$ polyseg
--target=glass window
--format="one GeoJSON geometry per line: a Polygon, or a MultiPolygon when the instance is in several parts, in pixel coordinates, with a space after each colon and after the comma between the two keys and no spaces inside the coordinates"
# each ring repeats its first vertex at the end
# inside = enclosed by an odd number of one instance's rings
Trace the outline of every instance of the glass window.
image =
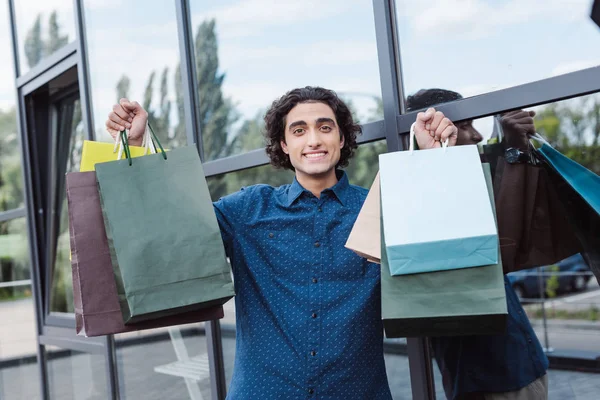
{"type": "Polygon", "coordinates": [[[119,379],[120,395],[122,399],[162,399],[166,400],[189,399],[211,399],[210,377],[206,341],[203,329],[203,324],[190,324],[172,327],[116,335],[117,361],[119,365],[119,379]]]}
{"type": "MultiPolygon", "coordinates": [[[[0,38],[0,53],[8,56],[5,62],[0,63],[0,76],[6,77],[0,80],[0,212],[24,206],[21,164],[21,153],[17,128],[14,88],[14,69],[10,36],[4,33],[0,38]]],[[[0,7],[0,32],[9,32],[9,23],[7,7],[0,7]]]]}
{"type": "Polygon", "coordinates": [[[110,398],[107,389],[106,362],[103,354],[90,354],[66,349],[62,349],[51,346],[46,346],[50,397],[51,399],[70,400],[102,400],[110,398]]]}
{"type": "Polygon", "coordinates": [[[276,169],[270,165],[266,165],[221,175],[217,175],[206,178],[213,201],[217,200],[221,197],[228,194],[233,193],[239,190],[243,187],[258,184],[268,184],[274,186],[278,186],[291,183],[294,178],[294,174],[291,170],[276,169]]]}
{"type": "Polygon", "coordinates": [[[20,71],[22,75],[38,64],[42,60],[67,44],[75,40],[75,22],[73,10],[73,0],[47,0],[43,1],[27,0],[14,1],[16,16],[16,20],[20,65],[20,71]]]}
{"type": "Polygon", "coordinates": [[[346,170],[350,183],[368,189],[370,188],[379,169],[379,154],[387,152],[387,145],[384,139],[379,141],[363,144],[358,147],[346,170]]]}
{"type": "Polygon", "coordinates": [[[600,29],[589,18],[592,0],[558,1],[528,1],[442,0],[427,2],[397,0],[396,5],[404,87],[408,95],[421,89],[436,88],[453,89],[465,98],[582,69],[600,65],[600,29]]]}
{"type": "Polygon", "coordinates": [[[119,2],[118,14],[124,18],[115,18],[115,7],[106,6],[95,0],[85,0],[86,24],[91,83],[96,140],[111,141],[112,139],[105,129],[105,122],[114,104],[124,97],[137,101],[148,111],[150,122],[165,147],[172,148],[186,144],[186,137],[180,67],[180,60],[175,3],[156,0],[136,0],[125,2],[119,2]]]}
{"type": "Polygon", "coordinates": [[[81,151],[84,138],[84,130],[81,118],[81,108],[79,99],[70,99],[58,105],[58,116],[59,124],[55,141],[55,156],[57,172],[57,190],[55,194],[57,210],[55,214],[58,218],[54,221],[56,234],[54,265],[51,291],[50,312],[73,312],[73,295],[70,256],[70,245],[67,202],[64,187],[64,177],[66,172],[74,172],[79,170],[81,151]]]}
{"type": "Polygon", "coordinates": [[[290,0],[274,2],[261,0],[247,1],[238,0],[214,1],[190,1],[196,58],[201,124],[206,159],[211,160],[259,148],[264,146],[261,135],[263,115],[273,101],[295,87],[309,86],[323,86],[334,90],[356,110],[361,123],[384,118],[380,104],[381,95],[372,2],[365,0],[300,1],[290,0]]]}
{"type": "Polygon", "coordinates": [[[28,248],[27,226],[25,217],[12,220],[0,222],[0,319],[5,327],[7,322],[10,329],[0,329],[0,398],[8,400],[35,399],[40,398],[39,387],[39,377],[36,352],[37,346],[35,313],[30,281],[30,270],[28,248]]]}

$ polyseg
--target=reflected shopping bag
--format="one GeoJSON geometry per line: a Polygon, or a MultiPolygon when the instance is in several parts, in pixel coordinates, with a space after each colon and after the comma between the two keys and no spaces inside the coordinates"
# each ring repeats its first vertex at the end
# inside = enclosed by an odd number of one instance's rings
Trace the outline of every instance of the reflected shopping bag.
{"type": "Polygon", "coordinates": [[[411,128],[411,150],[383,154],[379,156],[382,214],[386,243],[386,249],[391,275],[399,275],[437,271],[494,264],[498,263],[498,234],[486,187],[486,183],[477,146],[456,146],[416,151],[412,150],[414,133],[411,128]]]}
{"type": "Polygon", "coordinates": [[[205,309],[128,325],[124,325],[119,303],[116,285],[114,279],[110,253],[106,235],[95,174],[94,172],[74,173],[66,174],[66,186],[68,206],[74,300],[77,334],[89,337],[205,321],[223,318],[223,309],[220,305],[205,309]]]}
{"type": "Polygon", "coordinates": [[[201,163],[196,148],[191,146],[174,149],[166,154],[153,132],[153,138],[161,149],[159,153],[132,159],[126,137],[122,131],[122,138],[127,159],[97,164],[96,172],[107,235],[111,249],[112,263],[124,321],[130,323],[223,304],[234,295],[234,291],[230,267],[226,260],[222,240],[201,163]],[[151,215],[160,217],[147,218],[151,215]]]}
{"type": "Polygon", "coordinates": [[[542,162],[542,166],[549,178],[549,184],[556,193],[562,206],[561,211],[566,217],[582,249],[581,253],[600,284],[600,215],[597,208],[599,204],[600,188],[598,184],[599,177],[555,150],[545,143],[536,152],[542,162]]]}
{"type": "Polygon", "coordinates": [[[545,168],[528,164],[510,164],[500,157],[497,164],[494,184],[498,222],[498,228],[503,266],[506,273],[547,265],[551,265],[582,251],[582,247],[566,214],[565,208],[561,202],[545,168]]]}
{"type": "Polygon", "coordinates": [[[542,142],[542,146],[537,149],[537,153],[549,164],[550,164],[557,173],[583,198],[598,215],[600,215],[600,176],[587,169],[556,150],[544,139],[537,133],[535,139],[542,142]]]}
{"type": "MultiPolygon", "coordinates": [[[[382,315],[385,333],[387,338],[430,336],[451,336],[504,333],[506,325],[507,306],[503,272],[501,263],[485,266],[398,276],[391,276],[388,265],[385,242],[385,226],[382,226],[381,261],[381,281],[382,315]]],[[[489,165],[483,164],[488,190],[488,202],[493,199],[491,176],[489,165]]]]}

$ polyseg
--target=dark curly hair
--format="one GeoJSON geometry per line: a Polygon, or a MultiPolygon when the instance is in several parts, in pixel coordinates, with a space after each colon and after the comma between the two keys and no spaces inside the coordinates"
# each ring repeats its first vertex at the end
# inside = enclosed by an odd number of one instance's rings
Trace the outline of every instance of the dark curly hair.
{"type": "Polygon", "coordinates": [[[285,120],[289,112],[297,105],[303,103],[314,103],[318,102],[328,105],[334,112],[340,131],[345,141],[340,155],[340,159],[336,167],[342,168],[347,166],[357,147],[356,139],[358,134],[362,133],[361,127],[354,120],[348,107],[337,95],[334,91],[319,87],[308,87],[293,89],[272,103],[264,118],[265,123],[266,151],[273,167],[294,170],[288,155],[284,153],[280,142],[285,140],[285,120]]]}

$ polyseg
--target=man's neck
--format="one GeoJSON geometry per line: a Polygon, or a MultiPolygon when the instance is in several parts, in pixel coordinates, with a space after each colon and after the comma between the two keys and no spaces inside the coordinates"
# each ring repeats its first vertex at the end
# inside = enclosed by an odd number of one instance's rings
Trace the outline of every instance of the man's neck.
{"type": "Polygon", "coordinates": [[[320,195],[323,190],[333,187],[338,181],[335,170],[332,170],[325,175],[321,175],[317,176],[296,173],[296,178],[297,180],[303,188],[311,192],[315,197],[320,198],[320,195]]]}

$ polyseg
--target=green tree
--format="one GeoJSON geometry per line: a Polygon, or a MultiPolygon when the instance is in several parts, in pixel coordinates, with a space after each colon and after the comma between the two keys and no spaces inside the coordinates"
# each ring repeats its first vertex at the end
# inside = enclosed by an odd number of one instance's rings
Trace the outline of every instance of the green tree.
{"type": "Polygon", "coordinates": [[[24,43],[24,47],[25,55],[27,59],[27,63],[30,68],[38,64],[40,60],[44,57],[45,51],[45,46],[44,42],[42,38],[41,25],[41,14],[38,14],[35,21],[33,26],[28,32],[24,43]]]}
{"type": "Polygon", "coordinates": [[[49,55],[61,48],[68,43],[68,35],[61,35],[56,11],[53,11],[50,16],[49,21],[49,34],[48,39],[45,45],[45,55],[49,55]]]}

